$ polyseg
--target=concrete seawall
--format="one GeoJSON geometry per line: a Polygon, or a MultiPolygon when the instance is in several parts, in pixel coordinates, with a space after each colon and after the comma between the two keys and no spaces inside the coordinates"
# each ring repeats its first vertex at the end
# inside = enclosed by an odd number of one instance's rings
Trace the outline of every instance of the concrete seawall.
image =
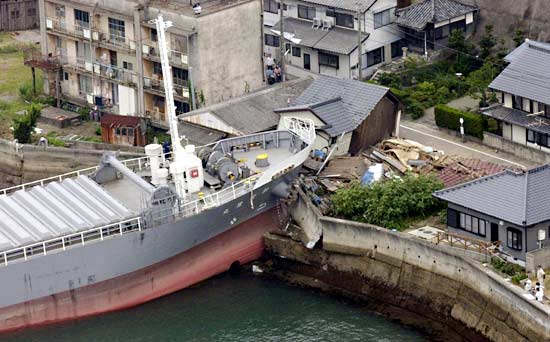
{"type": "Polygon", "coordinates": [[[321,247],[306,249],[303,243],[285,236],[270,235],[265,238],[269,253],[275,257],[275,268],[299,275],[314,281],[297,282],[379,303],[376,310],[405,310],[407,314],[398,316],[410,318],[410,323],[430,330],[436,337],[445,338],[452,335],[452,340],[537,341],[550,340],[550,310],[541,304],[523,299],[521,289],[514,287],[480,264],[485,256],[430,243],[405,234],[370,225],[320,216],[313,205],[301,195],[297,204],[291,210],[293,216],[306,233],[322,234],[321,247]]]}
{"type": "MultiPolygon", "coordinates": [[[[51,147],[40,147],[35,145],[19,144],[0,139],[0,188],[6,187],[80,169],[97,165],[101,156],[106,151],[71,148],[51,147]]],[[[120,157],[124,159],[142,156],[143,154],[127,152],[120,152],[120,157]]]]}

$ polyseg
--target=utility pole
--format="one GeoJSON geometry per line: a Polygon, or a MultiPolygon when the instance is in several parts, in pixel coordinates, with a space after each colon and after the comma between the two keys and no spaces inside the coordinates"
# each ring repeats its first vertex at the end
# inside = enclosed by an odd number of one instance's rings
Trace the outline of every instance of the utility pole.
{"type": "Polygon", "coordinates": [[[285,47],[284,26],[283,22],[284,18],[283,12],[284,10],[284,1],[280,0],[279,5],[280,19],[279,23],[280,39],[280,62],[279,62],[281,70],[282,79],[283,83],[286,79],[285,55],[285,47]]]}
{"type": "Polygon", "coordinates": [[[357,11],[358,31],[358,80],[362,81],[362,35],[360,11],[359,7],[358,5],[357,11]]]}

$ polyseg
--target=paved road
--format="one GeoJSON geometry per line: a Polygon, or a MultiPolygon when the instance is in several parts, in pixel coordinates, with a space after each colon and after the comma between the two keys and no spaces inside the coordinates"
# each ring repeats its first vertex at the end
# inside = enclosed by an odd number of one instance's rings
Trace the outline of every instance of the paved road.
{"type": "Polygon", "coordinates": [[[511,154],[503,152],[499,152],[486,146],[473,142],[467,142],[463,143],[460,138],[447,134],[431,126],[407,120],[402,120],[401,122],[399,135],[404,138],[414,140],[427,146],[431,146],[435,149],[444,151],[447,154],[452,154],[462,156],[468,158],[476,158],[491,162],[514,167],[527,168],[538,165],[531,161],[523,159],[511,154]]]}

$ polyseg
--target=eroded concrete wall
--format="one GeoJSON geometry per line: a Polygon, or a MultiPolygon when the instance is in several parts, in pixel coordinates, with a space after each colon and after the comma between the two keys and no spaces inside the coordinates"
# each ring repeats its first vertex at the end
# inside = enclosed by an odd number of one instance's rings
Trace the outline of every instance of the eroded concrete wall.
{"type": "MultiPolygon", "coordinates": [[[[384,302],[380,308],[395,306],[427,321],[445,335],[446,328],[466,340],[477,340],[481,337],[496,341],[537,341],[550,340],[550,309],[537,302],[524,299],[520,288],[512,286],[499,276],[482,266],[483,255],[467,254],[462,250],[434,244],[404,234],[365,224],[325,217],[315,218],[316,213],[300,213],[295,219],[303,225],[318,225],[322,231],[322,248],[306,249],[303,244],[285,237],[271,235],[266,238],[266,244],[271,255],[284,256],[276,262],[291,271],[316,280],[305,285],[324,284],[333,289],[372,301],[384,302]]],[[[308,206],[300,205],[296,207],[308,210],[308,206]]]]}
{"type": "MultiPolygon", "coordinates": [[[[100,158],[105,151],[95,150],[74,149],[57,147],[48,147],[46,148],[33,145],[16,145],[12,142],[0,139],[0,189],[11,186],[81,169],[98,165],[100,158]]],[[[142,156],[142,154],[137,153],[121,152],[120,157],[124,159],[142,156]]]]}

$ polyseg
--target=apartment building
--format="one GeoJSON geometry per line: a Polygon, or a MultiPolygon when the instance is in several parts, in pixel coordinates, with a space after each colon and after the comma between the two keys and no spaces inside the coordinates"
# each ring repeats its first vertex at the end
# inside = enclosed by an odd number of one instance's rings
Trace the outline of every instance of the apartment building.
{"type": "MultiPolygon", "coordinates": [[[[378,67],[402,55],[402,33],[395,23],[395,9],[404,1],[392,0],[289,0],[284,2],[283,11],[283,26],[286,48],[286,59],[288,63],[317,73],[345,78],[357,78],[359,74],[358,69],[359,41],[361,41],[361,65],[363,78],[373,74],[378,67]]],[[[280,7],[277,0],[264,0],[264,52],[280,60],[279,44],[280,34],[280,7]]]]}
{"type": "Polygon", "coordinates": [[[102,112],[115,114],[148,117],[154,122],[164,123],[166,108],[156,29],[152,21],[160,14],[173,24],[166,34],[175,93],[174,98],[178,113],[184,113],[195,107],[216,103],[242,94],[263,86],[261,28],[261,3],[257,0],[232,1],[214,0],[202,2],[197,7],[193,2],[177,1],[158,1],[140,2],[128,0],[94,2],[87,0],[60,1],[56,0],[39,0],[41,10],[42,58],[48,61],[57,61],[60,66],[56,72],[47,73],[46,91],[52,95],[59,95],[63,101],[79,106],[86,105],[96,107],[102,112]]]}

